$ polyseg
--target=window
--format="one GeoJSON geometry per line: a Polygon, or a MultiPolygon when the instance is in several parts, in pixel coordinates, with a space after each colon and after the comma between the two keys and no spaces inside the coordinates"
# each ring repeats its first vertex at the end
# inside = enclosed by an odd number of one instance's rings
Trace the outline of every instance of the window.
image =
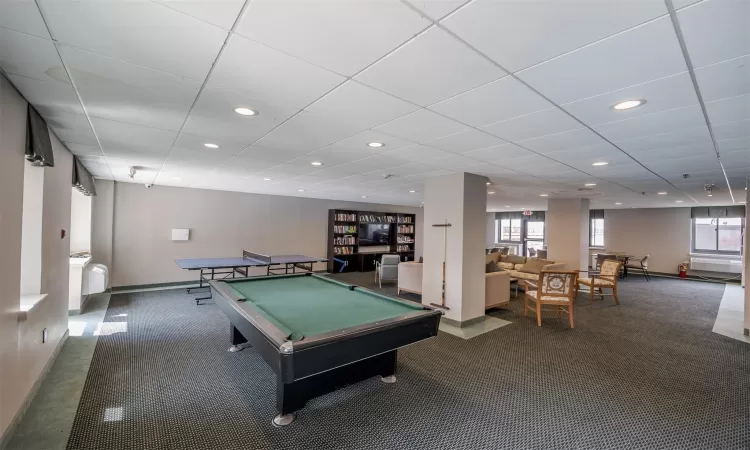
{"type": "Polygon", "coordinates": [[[604,226],[604,219],[599,218],[591,219],[590,230],[590,247],[604,247],[604,234],[603,230],[604,226]]]}
{"type": "Polygon", "coordinates": [[[699,253],[708,253],[737,255],[741,254],[742,239],[744,223],[744,219],[740,218],[696,218],[692,220],[693,224],[692,241],[692,251],[699,253]]]}
{"type": "Polygon", "coordinates": [[[499,238],[498,242],[509,241],[521,241],[522,223],[522,219],[503,219],[499,221],[500,223],[500,229],[499,238]]]}

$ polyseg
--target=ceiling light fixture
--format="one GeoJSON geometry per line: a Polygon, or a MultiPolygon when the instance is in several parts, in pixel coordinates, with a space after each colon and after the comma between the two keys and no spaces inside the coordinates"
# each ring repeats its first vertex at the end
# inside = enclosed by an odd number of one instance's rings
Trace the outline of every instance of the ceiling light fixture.
{"type": "Polygon", "coordinates": [[[508,205],[504,206],[507,208],[510,208],[510,206],[508,205]]]}
{"type": "Polygon", "coordinates": [[[657,195],[667,195],[667,192],[658,192],[657,195]]]}
{"type": "Polygon", "coordinates": [[[362,196],[360,197],[364,199],[365,199],[368,197],[364,195],[362,196]]]}
{"type": "Polygon", "coordinates": [[[384,146],[385,145],[384,143],[376,142],[373,142],[366,144],[370,147],[375,148],[379,148],[384,146]]]}
{"type": "Polygon", "coordinates": [[[615,205],[622,205],[622,203],[620,202],[616,202],[615,205]]]}
{"type": "Polygon", "coordinates": [[[417,191],[413,190],[408,191],[411,193],[415,193],[417,191]]]}
{"type": "Polygon", "coordinates": [[[585,183],[584,186],[589,187],[596,186],[596,183],[585,183]]]}
{"type": "Polygon", "coordinates": [[[646,103],[646,100],[640,99],[635,100],[629,100],[618,103],[613,105],[613,109],[618,110],[624,110],[631,109],[636,107],[641,106],[646,103]]]}
{"type": "Polygon", "coordinates": [[[609,164],[608,162],[602,161],[598,161],[600,162],[596,162],[592,163],[592,166],[605,166],[609,164]]]}
{"type": "Polygon", "coordinates": [[[684,201],[680,200],[676,200],[676,203],[681,203],[684,201]]]}
{"type": "Polygon", "coordinates": [[[548,194],[540,194],[540,197],[548,197],[548,194]]]}
{"type": "Polygon", "coordinates": [[[179,177],[172,177],[172,180],[181,180],[181,178],[179,177]]]}
{"type": "Polygon", "coordinates": [[[271,181],[272,179],[273,178],[265,177],[262,179],[265,181],[271,181]]]}
{"type": "Polygon", "coordinates": [[[323,164],[323,163],[318,161],[315,161],[311,162],[311,165],[316,166],[322,166],[323,164]]]}
{"type": "Polygon", "coordinates": [[[218,149],[220,146],[216,144],[210,143],[204,143],[204,146],[211,149],[218,149]]]}
{"type": "Polygon", "coordinates": [[[709,194],[706,196],[711,197],[712,197],[712,194],[709,194]]]}
{"type": "Polygon", "coordinates": [[[488,186],[492,184],[490,182],[486,182],[487,187],[488,186]]]}
{"type": "Polygon", "coordinates": [[[235,112],[241,115],[248,116],[253,116],[258,114],[257,112],[251,109],[244,107],[239,107],[234,109],[235,112]]]}
{"type": "Polygon", "coordinates": [[[495,191],[488,191],[489,196],[490,195],[494,195],[495,193],[495,191]]]}
{"type": "Polygon", "coordinates": [[[305,190],[303,189],[298,189],[298,192],[305,192],[305,190]]]}

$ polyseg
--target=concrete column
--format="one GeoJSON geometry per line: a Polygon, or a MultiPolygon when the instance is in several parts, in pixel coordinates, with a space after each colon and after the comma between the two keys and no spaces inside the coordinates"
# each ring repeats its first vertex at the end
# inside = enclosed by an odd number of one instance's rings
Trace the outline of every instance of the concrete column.
{"type": "Polygon", "coordinates": [[[459,173],[440,177],[430,177],[425,181],[423,251],[424,255],[422,297],[422,302],[426,304],[433,303],[440,304],[442,291],[442,265],[445,247],[446,274],[445,278],[446,304],[449,308],[444,317],[463,325],[474,323],[484,317],[485,292],[484,267],[485,240],[487,219],[486,212],[486,178],[468,173],[459,173]],[[433,227],[432,224],[442,224],[446,221],[452,225],[447,228],[433,227]],[[447,232],[447,245],[443,234],[447,232]]]}
{"type": "Polygon", "coordinates": [[[545,225],[548,251],[548,259],[557,263],[565,263],[565,270],[587,270],[589,257],[589,228],[590,224],[589,213],[589,199],[549,199],[545,225]]]}

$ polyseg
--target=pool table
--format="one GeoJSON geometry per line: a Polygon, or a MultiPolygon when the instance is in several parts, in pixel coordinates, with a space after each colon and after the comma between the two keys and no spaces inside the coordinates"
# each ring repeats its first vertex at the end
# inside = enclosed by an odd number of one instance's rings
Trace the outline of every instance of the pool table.
{"type": "Polygon", "coordinates": [[[277,415],[272,422],[278,426],[289,425],[294,419],[294,412],[304,407],[310,399],[329,393],[340,387],[358,382],[377,375],[386,383],[394,383],[398,348],[437,335],[441,312],[425,305],[392,298],[355,286],[309,273],[210,281],[213,299],[230,321],[231,352],[252,346],[277,375],[277,415]]]}

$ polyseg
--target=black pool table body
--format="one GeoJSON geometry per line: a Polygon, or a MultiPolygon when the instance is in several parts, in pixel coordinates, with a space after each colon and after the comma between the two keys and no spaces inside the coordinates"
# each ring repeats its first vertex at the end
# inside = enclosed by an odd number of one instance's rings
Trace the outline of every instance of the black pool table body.
{"type": "MultiPolygon", "coordinates": [[[[341,387],[379,375],[384,382],[395,382],[395,376],[398,348],[436,336],[442,312],[425,305],[400,316],[375,322],[368,322],[342,329],[305,337],[300,340],[290,340],[286,333],[255,308],[248,307],[246,298],[231,287],[233,283],[243,282],[248,279],[210,281],[213,300],[230,320],[230,339],[234,352],[241,344],[250,345],[255,349],[275,373],[277,378],[277,394],[276,405],[279,415],[273,421],[275,425],[286,425],[292,422],[294,412],[304,407],[309,400],[331,392],[341,387]]],[[[288,278],[318,276],[307,273],[292,275],[279,275],[270,277],[282,284],[288,278]]],[[[382,297],[360,287],[334,282],[351,291],[359,290],[382,297]]],[[[386,297],[392,301],[415,306],[412,302],[386,297]]],[[[300,293],[300,302],[305,301],[305,293],[300,293]]]]}

